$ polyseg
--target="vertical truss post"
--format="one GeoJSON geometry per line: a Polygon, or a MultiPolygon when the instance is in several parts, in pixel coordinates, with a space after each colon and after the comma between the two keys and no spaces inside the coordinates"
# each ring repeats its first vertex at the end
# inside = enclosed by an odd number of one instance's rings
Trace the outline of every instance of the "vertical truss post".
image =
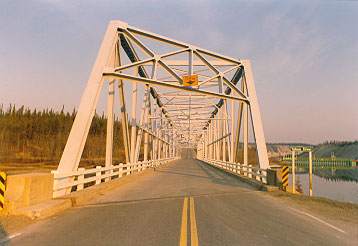
{"type": "Polygon", "coordinates": [[[163,118],[164,116],[162,111],[162,107],[161,109],[160,116],[160,125],[159,130],[160,128],[160,134],[161,140],[159,141],[160,143],[160,159],[164,158],[165,157],[164,154],[164,144],[165,144],[163,140],[164,138],[165,140],[165,135],[164,122],[163,118]]]}
{"type": "MultiPolygon", "coordinates": [[[[166,124],[164,131],[164,136],[163,138],[166,142],[167,140],[167,135],[168,133],[166,127],[167,129],[167,125],[166,124]]],[[[167,156],[167,143],[164,142],[164,158],[168,157],[167,156]]]]}
{"type": "Polygon", "coordinates": [[[204,159],[205,153],[205,146],[204,139],[201,143],[202,152],[201,159],[204,159]]]}
{"type": "MultiPolygon", "coordinates": [[[[131,128],[131,138],[130,157],[130,161],[132,165],[134,164],[135,160],[135,153],[136,135],[136,128],[137,130],[136,123],[136,118],[137,100],[137,84],[136,82],[132,82],[133,87],[132,94],[132,110],[131,115],[132,113],[131,128]]],[[[138,74],[138,67],[134,68],[134,75],[137,76],[138,74]]]]}
{"type": "MultiPolygon", "coordinates": [[[[106,140],[106,153],[105,166],[107,167],[111,167],[112,163],[113,153],[113,135],[114,115],[114,107],[115,87],[115,81],[114,79],[109,81],[108,105],[107,127],[106,140]]],[[[106,181],[110,179],[108,178],[107,177],[106,181]]]]}
{"type": "MultiPolygon", "coordinates": [[[[213,140],[213,122],[214,124],[213,120],[212,120],[209,126],[210,130],[209,131],[209,142],[210,144],[213,140]]],[[[213,159],[213,144],[209,145],[209,158],[212,159],[213,159]]]]}
{"type": "MultiPolygon", "coordinates": [[[[244,124],[243,131],[243,139],[244,137],[243,144],[243,159],[244,165],[248,165],[248,105],[247,103],[243,103],[243,126],[244,124]]],[[[242,84],[244,87],[243,92],[247,97],[247,92],[246,79],[244,76],[242,79],[242,84]]]]}
{"type": "MultiPolygon", "coordinates": [[[[145,90],[147,91],[146,95],[146,101],[144,117],[144,123],[143,127],[147,129],[145,130],[149,130],[149,125],[148,125],[150,114],[150,88],[147,84],[145,90]]],[[[148,140],[149,134],[146,132],[144,132],[144,156],[147,156],[148,154],[148,140]]],[[[147,161],[147,157],[144,157],[143,161],[145,158],[147,161]]]]}
{"type": "Polygon", "coordinates": [[[175,157],[175,137],[174,132],[174,128],[172,125],[171,129],[172,133],[172,137],[171,141],[172,145],[171,150],[172,148],[171,153],[172,151],[172,156],[170,157],[175,157]]]}
{"type": "Polygon", "coordinates": [[[172,156],[171,152],[172,148],[171,145],[172,147],[172,129],[173,128],[169,127],[168,132],[168,157],[171,158],[172,156]]]}
{"type": "Polygon", "coordinates": [[[166,128],[165,121],[163,127],[163,131],[162,140],[163,138],[162,145],[163,153],[162,158],[166,158],[166,143],[164,142],[166,139],[166,131],[165,126],[166,128]]]}
{"type": "Polygon", "coordinates": [[[152,159],[155,160],[156,160],[158,155],[157,154],[157,146],[158,138],[156,137],[157,135],[157,112],[158,108],[157,103],[155,98],[154,101],[154,105],[153,122],[153,134],[156,136],[153,136],[153,144],[152,142],[153,148],[152,146],[153,151],[153,155],[152,159]]]}
{"type": "MultiPolygon", "coordinates": [[[[115,79],[111,79],[109,80],[108,97],[108,103],[107,122],[106,143],[106,153],[105,166],[109,168],[112,164],[113,154],[113,136],[114,116],[114,108],[115,88],[115,84],[116,80],[115,79]]],[[[113,52],[110,63],[111,66],[114,67],[116,63],[116,52],[113,52]]]]}
{"type": "Polygon", "coordinates": [[[230,162],[234,162],[234,119],[235,105],[235,101],[232,100],[231,103],[231,133],[230,137],[231,145],[230,143],[231,151],[230,158],[230,162]]]}
{"type": "Polygon", "coordinates": [[[173,157],[175,157],[176,156],[175,151],[175,132],[173,128],[173,137],[172,141],[173,147],[172,145],[173,157]]]}
{"type": "Polygon", "coordinates": [[[219,127],[218,114],[216,114],[215,118],[216,118],[214,122],[214,137],[215,135],[214,139],[216,142],[215,145],[215,150],[214,148],[215,154],[215,158],[216,160],[220,160],[220,154],[219,145],[219,141],[217,141],[215,140],[218,140],[219,136],[219,127]]]}
{"type": "Polygon", "coordinates": [[[206,159],[206,147],[207,143],[206,138],[206,131],[204,131],[203,136],[203,159],[206,159]]]}
{"type": "MultiPolygon", "coordinates": [[[[209,128],[210,126],[209,136],[209,140],[208,144],[212,142],[213,125],[213,121],[212,120],[210,124],[209,128]]],[[[212,155],[213,151],[213,145],[211,145],[213,144],[209,145],[209,158],[212,159],[213,159],[212,155]]]]}
{"type": "MultiPolygon", "coordinates": [[[[217,135],[216,128],[216,119],[215,121],[216,116],[214,116],[214,119],[212,123],[213,124],[212,131],[212,141],[216,140],[217,135]]],[[[213,154],[213,159],[217,159],[217,154],[216,149],[217,151],[216,144],[215,142],[213,145],[212,143],[213,147],[213,151],[212,156],[213,154]]]]}
{"type": "Polygon", "coordinates": [[[207,154],[209,154],[208,151],[209,151],[208,146],[207,146],[209,142],[208,138],[209,134],[208,136],[209,130],[208,132],[209,128],[210,127],[208,127],[205,133],[205,143],[204,141],[205,145],[205,159],[207,159],[209,155],[207,154]]]}
{"type": "Polygon", "coordinates": [[[243,151],[244,161],[244,165],[248,165],[248,105],[245,103],[243,106],[243,111],[244,127],[243,132],[244,130],[244,142],[243,151]]]}
{"type": "MultiPolygon", "coordinates": [[[[222,109],[222,114],[221,112],[222,118],[221,122],[222,130],[222,136],[225,136],[226,134],[226,127],[225,129],[226,124],[226,120],[224,120],[224,117],[226,117],[226,114],[224,114],[225,110],[226,102],[224,99],[224,103],[222,109]]],[[[226,139],[228,138],[224,138],[223,140],[222,138],[222,151],[223,155],[222,160],[225,161],[226,161],[226,139]]]]}
{"type": "Polygon", "coordinates": [[[169,137],[169,121],[167,125],[166,136],[166,142],[167,140],[166,149],[166,158],[169,158],[169,140],[170,142],[169,137]]]}
{"type": "Polygon", "coordinates": [[[149,91],[148,92],[148,87],[145,88],[144,96],[140,118],[138,133],[136,141],[135,152],[134,158],[134,162],[137,162],[139,158],[141,141],[142,141],[143,130],[144,124],[143,124],[145,116],[146,116],[147,108],[148,95],[149,91]]]}
{"type": "Polygon", "coordinates": [[[159,117],[158,128],[157,127],[158,131],[157,136],[159,137],[158,140],[157,154],[157,158],[160,159],[162,158],[161,152],[162,150],[161,145],[162,147],[162,142],[159,138],[163,137],[162,136],[162,111],[160,107],[158,107],[160,111],[159,113],[159,117]]]}
{"type": "Polygon", "coordinates": [[[129,163],[130,161],[130,155],[129,136],[128,121],[127,117],[125,100],[124,95],[124,84],[121,78],[120,80],[119,78],[118,83],[119,92],[120,102],[121,112],[122,124],[123,138],[125,150],[126,163],[129,163]]]}
{"type": "MultiPolygon", "coordinates": [[[[217,135],[216,140],[217,140],[222,137],[222,126],[221,122],[222,123],[219,119],[220,117],[220,113],[218,113],[221,111],[217,111],[219,112],[216,114],[217,121],[216,119],[217,126],[216,124],[217,130],[217,135]]],[[[217,151],[218,155],[217,156],[217,160],[220,160],[222,151],[222,147],[221,142],[220,140],[216,142],[217,144],[217,151]]]]}
{"type": "MultiPolygon", "coordinates": [[[[152,122],[151,117],[153,117],[152,112],[151,105],[151,101],[149,96],[148,105],[148,118],[147,116],[148,124],[148,128],[152,130],[152,134],[153,133],[152,122]]],[[[149,137],[148,147],[149,149],[149,153],[148,153],[150,157],[148,158],[150,159],[154,159],[152,158],[153,156],[153,136],[149,134],[148,133],[149,137]]],[[[150,90],[150,88],[147,89],[150,90]]]]}
{"type": "MultiPolygon", "coordinates": [[[[149,126],[150,112],[150,95],[151,94],[147,93],[147,99],[146,110],[145,125],[144,125],[147,130],[151,127],[149,126]]],[[[146,131],[144,134],[144,161],[147,161],[148,159],[148,145],[149,135],[146,131]]],[[[146,85],[146,90],[149,91],[149,85],[146,85]]]]}
{"type": "Polygon", "coordinates": [[[228,102],[229,101],[225,100],[225,114],[226,118],[225,123],[225,134],[229,134],[230,136],[229,136],[228,135],[225,139],[227,147],[228,157],[229,161],[230,160],[231,152],[231,144],[230,137],[231,135],[230,132],[229,127],[229,117],[230,119],[228,112],[227,107],[228,109],[228,102]]]}
{"type": "MultiPolygon", "coordinates": [[[[239,150],[240,133],[241,127],[243,110],[244,102],[240,102],[239,104],[238,117],[236,129],[234,153],[234,162],[239,162],[238,156],[239,150]]],[[[241,90],[244,94],[245,89],[244,82],[244,78],[242,78],[241,90]]]]}
{"type": "MultiPolygon", "coordinates": [[[[220,116],[220,111],[218,111],[218,113],[216,115],[217,121],[216,119],[217,135],[216,139],[217,141],[220,137],[221,139],[222,133],[222,124],[220,123],[223,123],[219,120],[220,116]]],[[[217,151],[218,153],[217,160],[220,160],[221,159],[222,149],[221,141],[220,140],[216,142],[217,146],[217,151]]]]}
{"type": "MultiPolygon", "coordinates": [[[[215,115],[213,122],[213,140],[214,142],[217,138],[217,131],[216,127],[217,123],[216,123],[217,121],[215,120],[216,116],[215,115]]],[[[217,145],[215,142],[213,145],[213,159],[217,159],[217,145]]]]}

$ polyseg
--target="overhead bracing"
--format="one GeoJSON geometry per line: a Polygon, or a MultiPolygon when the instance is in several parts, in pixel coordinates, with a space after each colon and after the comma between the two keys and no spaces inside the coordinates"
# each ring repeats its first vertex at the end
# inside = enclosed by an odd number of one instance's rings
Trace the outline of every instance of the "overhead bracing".
{"type": "Polygon", "coordinates": [[[68,173],[77,170],[100,93],[105,81],[109,83],[106,152],[106,166],[113,166],[113,132],[116,90],[114,85],[118,86],[119,103],[121,114],[125,157],[128,164],[143,160],[153,160],[177,156],[182,148],[190,147],[197,150],[198,159],[220,159],[226,161],[248,163],[248,131],[249,115],[256,147],[258,164],[262,168],[269,168],[265,140],[250,61],[231,58],[188,44],[134,27],[120,21],[111,21],[108,27],[79,106],[78,111],[58,168],[58,173],[68,173]],[[183,76],[197,76],[198,84],[187,86],[183,85],[183,76]],[[243,160],[238,159],[240,136],[243,135],[243,160]],[[132,83],[131,99],[125,89],[128,83],[132,83]],[[131,115],[127,110],[131,107],[131,115]],[[139,108],[141,114],[136,114],[139,108]]]}

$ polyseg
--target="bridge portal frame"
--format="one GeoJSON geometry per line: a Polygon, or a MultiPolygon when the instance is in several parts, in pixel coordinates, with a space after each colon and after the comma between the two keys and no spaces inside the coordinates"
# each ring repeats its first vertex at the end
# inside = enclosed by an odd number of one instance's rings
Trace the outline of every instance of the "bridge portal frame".
{"type": "MultiPolygon", "coordinates": [[[[240,130],[243,122],[244,148],[244,164],[248,164],[248,130],[249,112],[256,146],[259,168],[269,168],[266,144],[250,61],[235,59],[131,26],[121,21],[111,21],[108,26],[85,90],[73,125],[57,170],[58,173],[69,173],[77,170],[104,80],[109,78],[108,112],[105,166],[112,166],[115,83],[118,82],[123,133],[126,161],[132,163],[138,161],[141,141],[144,133],[144,160],[147,160],[150,151],[150,158],[154,160],[178,155],[181,144],[180,136],[194,143],[198,157],[220,159],[220,151],[225,152],[222,156],[224,161],[228,152],[230,162],[238,162],[238,157],[240,130]],[[195,132],[189,130],[189,135],[185,130],[184,123],[174,124],[180,116],[188,116],[184,113],[175,115],[172,111],[166,110],[161,99],[170,97],[170,93],[159,94],[155,91],[154,86],[167,88],[188,94],[176,94],[171,98],[184,98],[183,104],[190,102],[189,111],[196,108],[191,108],[192,100],[198,102],[200,97],[207,99],[206,106],[211,106],[215,110],[210,114],[198,105],[195,112],[203,114],[195,119],[189,114],[189,129],[194,128],[195,132]],[[182,78],[178,73],[179,69],[172,66],[181,66],[189,68],[184,72],[190,75],[196,73],[194,66],[204,66],[210,71],[215,75],[200,80],[197,88],[182,86],[182,78]],[[178,50],[159,55],[155,53],[136,37],[138,36],[178,47],[178,50]],[[133,82],[132,103],[132,111],[130,124],[127,114],[123,80],[133,82]],[[137,97],[137,83],[145,84],[145,93],[139,123],[136,118],[137,97]],[[129,64],[122,64],[121,46],[131,55],[129,64]],[[157,79],[157,68],[159,67],[169,74],[170,80],[157,79]],[[176,56],[184,53],[188,53],[188,60],[165,60],[166,58],[176,56]],[[241,74],[237,81],[230,80],[225,76],[235,70],[241,74]],[[140,59],[135,50],[134,46],[149,57],[145,59],[140,59]],[[150,63],[153,71],[149,77],[144,67],[150,63]],[[235,122],[235,103],[239,103],[237,121],[235,122]],[[231,66],[225,71],[219,71],[218,66],[231,66]],[[134,69],[134,74],[125,74],[126,69],[134,69]],[[231,112],[228,114],[228,100],[231,104],[231,112]],[[241,79],[241,89],[235,85],[241,79]],[[204,88],[216,87],[217,91],[204,88]],[[154,105],[151,105],[150,96],[152,95],[154,105]],[[222,99],[215,105],[215,99],[222,99]],[[131,127],[131,139],[129,132],[129,123],[131,127]],[[207,57],[215,59],[212,62],[207,57]]],[[[179,105],[175,110],[183,112],[179,105]]]]}

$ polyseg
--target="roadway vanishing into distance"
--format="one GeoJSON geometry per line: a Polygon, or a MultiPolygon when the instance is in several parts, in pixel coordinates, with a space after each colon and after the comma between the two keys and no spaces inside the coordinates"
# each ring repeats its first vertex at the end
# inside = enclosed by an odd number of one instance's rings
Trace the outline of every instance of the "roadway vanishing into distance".
{"type": "Polygon", "coordinates": [[[270,197],[233,177],[228,175],[223,172],[194,159],[191,151],[187,151],[183,159],[177,161],[152,173],[147,174],[133,182],[125,184],[90,201],[83,205],[72,208],[51,218],[39,222],[29,227],[18,236],[12,239],[5,245],[148,245],[164,246],[173,245],[326,245],[346,245],[346,234],[313,218],[296,212],[288,207],[276,202],[270,197]]]}

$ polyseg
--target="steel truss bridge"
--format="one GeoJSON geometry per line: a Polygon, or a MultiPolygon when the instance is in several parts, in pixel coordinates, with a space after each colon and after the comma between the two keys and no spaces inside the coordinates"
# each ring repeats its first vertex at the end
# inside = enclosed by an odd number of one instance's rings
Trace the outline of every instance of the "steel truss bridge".
{"type": "MultiPolygon", "coordinates": [[[[260,114],[250,62],[225,56],[185,43],[133,27],[121,21],[111,21],[109,25],[90,76],[58,168],[54,173],[53,199],[20,210],[37,218],[42,214],[47,215],[68,208],[67,211],[8,238],[9,245],[164,245],[197,246],[204,245],[356,245],[356,227],[332,224],[311,214],[310,210],[299,211],[305,199],[300,199],[300,206],[296,210],[293,198],[278,202],[279,198],[257,191],[263,187],[267,189],[278,188],[265,185],[272,182],[274,170],[270,170],[260,114]],[[102,87],[107,87],[108,82],[108,112],[105,165],[90,169],[78,168],[88,133],[102,87]],[[112,158],[115,97],[119,97],[126,163],[114,163],[112,158]],[[253,130],[259,166],[248,166],[248,129],[253,130]],[[244,152],[243,162],[236,153],[244,152]],[[125,84],[133,85],[130,92],[125,84]]],[[[32,192],[36,199],[44,190],[44,183],[48,184],[47,194],[51,196],[53,175],[46,174],[48,178],[45,182],[25,182],[38,184],[38,192],[32,192]]],[[[40,176],[30,177],[34,180],[40,180],[40,176]]],[[[25,186],[19,182],[19,187],[25,186]]]]}
{"type": "Polygon", "coordinates": [[[147,165],[179,157],[181,148],[196,149],[197,159],[228,162],[240,166],[238,158],[240,135],[243,135],[243,165],[248,166],[248,143],[249,117],[257,150],[258,168],[262,170],[269,168],[265,139],[250,61],[232,58],[134,27],[120,21],[111,21],[108,27],[87,84],[71,131],[56,173],[57,177],[63,177],[58,182],[58,195],[68,193],[70,189],[62,189],[71,181],[70,174],[78,171],[78,167],[101,90],[105,83],[109,83],[108,102],[108,111],[105,171],[112,172],[113,131],[115,96],[119,96],[126,162],[128,168],[141,161],[147,165]],[[188,86],[183,84],[183,76],[197,76],[197,86],[188,86]],[[132,83],[132,93],[124,92],[124,83],[132,83]],[[143,160],[139,159],[142,144],[144,147],[143,160]],[[127,113],[131,106],[131,116],[127,113]],[[137,116],[137,108],[141,109],[137,116]]]}

